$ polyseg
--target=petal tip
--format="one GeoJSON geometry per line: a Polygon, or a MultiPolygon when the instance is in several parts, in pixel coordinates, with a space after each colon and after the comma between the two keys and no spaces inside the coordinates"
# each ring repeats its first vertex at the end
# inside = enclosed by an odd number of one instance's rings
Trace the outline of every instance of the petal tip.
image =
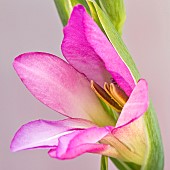
{"type": "Polygon", "coordinates": [[[15,146],[13,144],[13,138],[12,141],[10,145],[10,151],[12,152],[16,152],[15,146]]]}
{"type": "Polygon", "coordinates": [[[76,10],[78,10],[85,11],[85,7],[83,5],[79,4],[75,6],[74,5],[73,11],[76,10]]]}
{"type": "Polygon", "coordinates": [[[129,99],[125,105],[123,109],[116,125],[117,129],[119,126],[119,128],[128,124],[136,120],[143,115],[147,111],[149,104],[148,88],[148,84],[146,80],[144,79],[140,79],[135,87],[132,92],[129,99]]]}

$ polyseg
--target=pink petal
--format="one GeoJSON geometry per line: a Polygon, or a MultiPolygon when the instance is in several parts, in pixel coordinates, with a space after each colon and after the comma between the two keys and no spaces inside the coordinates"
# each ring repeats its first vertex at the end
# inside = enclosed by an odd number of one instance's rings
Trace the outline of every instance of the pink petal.
{"type": "Polygon", "coordinates": [[[54,158],[63,159],[71,159],[76,157],[86,152],[96,153],[100,153],[100,154],[108,148],[110,146],[106,145],[97,143],[99,141],[105,136],[109,133],[110,133],[110,129],[106,127],[106,128],[93,127],[85,130],[78,130],[70,134],[60,137],[59,140],[58,146],[56,149],[52,149],[49,151],[49,155],[54,158]]]}
{"type": "Polygon", "coordinates": [[[87,76],[89,80],[95,80],[99,85],[103,86],[104,82],[110,82],[112,77],[127,94],[127,95],[131,95],[132,90],[135,86],[135,83],[129,69],[128,68],[115,49],[108,40],[97,25],[86,12],[83,6],[79,5],[74,8],[71,17],[68,24],[64,29],[64,39],[62,45],[62,50],[63,54],[69,62],[73,66],[82,73],[83,73],[87,76]]]}
{"type": "Polygon", "coordinates": [[[78,72],[70,65],[64,61],[57,57],[53,55],[45,53],[36,52],[34,53],[26,53],[21,55],[15,59],[14,63],[14,67],[18,74],[21,79],[26,86],[36,98],[51,108],[67,116],[77,118],[83,118],[89,120],[93,120],[102,124],[102,119],[104,124],[108,123],[111,124],[110,117],[106,114],[99,101],[91,89],[89,81],[83,75],[78,72]]]}
{"type": "Polygon", "coordinates": [[[33,121],[24,125],[18,130],[13,139],[11,143],[11,151],[17,151],[26,149],[41,148],[52,148],[57,146],[58,144],[58,139],[60,136],[68,134],[73,132],[78,129],[82,129],[87,128],[94,126],[94,124],[93,124],[88,121],[80,119],[64,119],[66,120],[57,121],[53,121],[39,120],[33,121]]]}
{"type": "Polygon", "coordinates": [[[143,158],[146,151],[146,146],[147,146],[144,126],[143,122],[143,118],[142,117],[134,121],[133,122],[133,123],[128,124],[120,128],[115,128],[112,132],[112,133],[119,141],[125,145],[133,152],[143,158]]]}
{"type": "Polygon", "coordinates": [[[132,122],[144,114],[147,110],[149,102],[148,95],[148,86],[146,80],[142,79],[140,79],[137,84],[124,107],[121,113],[117,122],[116,127],[124,126],[125,125],[131,122],[132,122]]]}

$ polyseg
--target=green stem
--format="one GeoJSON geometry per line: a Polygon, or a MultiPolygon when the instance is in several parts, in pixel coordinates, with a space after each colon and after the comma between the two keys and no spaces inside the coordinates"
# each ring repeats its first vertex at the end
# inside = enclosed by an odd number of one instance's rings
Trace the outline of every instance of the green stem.
{"type": "Polygon", "coordinates": [[[108,157],[107,156],[103,156],[102,154],[101,159],[101,166],[100,170],[108,170],[108,157]]]}

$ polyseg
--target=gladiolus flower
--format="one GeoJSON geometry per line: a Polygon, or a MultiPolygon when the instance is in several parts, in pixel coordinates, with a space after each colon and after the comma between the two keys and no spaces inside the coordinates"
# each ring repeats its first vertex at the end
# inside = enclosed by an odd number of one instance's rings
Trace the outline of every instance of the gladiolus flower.
{"type": "Polygon", "coordinates": [[[146,147],[146,141],[142,116],[146,111],[148,107],[148,90],[147,83],[143,78],[136,82],[127,66],[114,48],[96,24],[86,12],[83,6],[79,5],[74,8],[67,26],[64,29],[64,39],[62,43],[62,52],[68,62],[65,61],[51,54],[39,52],[27,53],[21,55],[16,58],[14,62],[14,67],[21,80],[35,97],[49,107],[58,112],[68,117],[68,119],[57,121],[36,120],[22,126],[15,135],[11,144],[11,150],[15,151],[38,148],[45,148],[49,149],[49,155],[54,158],[63,159],[72,159],[86,152],[95,153],[117,158],[124,161],[131,162],[141,165],[144,158],[146,147]],[[101,103],[109,108],[117,115],[118,119],[114,119],[113,115],[108,113],[106,109],[101,103]]]}

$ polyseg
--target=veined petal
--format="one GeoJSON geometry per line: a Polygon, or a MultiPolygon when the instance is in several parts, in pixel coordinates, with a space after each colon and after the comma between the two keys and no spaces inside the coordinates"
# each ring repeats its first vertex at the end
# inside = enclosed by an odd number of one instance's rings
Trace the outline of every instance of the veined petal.
{"type": "Polygon", "coordinates": [[[103,152],[108,149],[109,146],[104,144],[99,144],[98,142],[105,136],[109,133],[110,133],[110,129],[106,127],[106,128],[93,127],[88,129],[76,131],[70,134],[60,137],[59,140],[58,146],[56,149],[52,149],[49,151],[49,155],[54,158],[63,159],[71,159],[76,157],[86,152],[97,153],[101,154],[103,152]]]}
{"type": "Polygon", "coordinates": [[[142,79],[140,79],[132,92],[129,99],[128,100],[124,106],[122,111],[120,115],[116,124],[116,127],[120,127],[132,122],[144,114],[147,110],[149,104],[148,93],[148,86],[146,80],[142,79]]]}
{"type": "MultiPolygon", "coordinates": [[[[144,126],[143,122],[143,118],[141,117],[133,122],[121,127],[115,128],[112,130],[112,134],[110,134],[105,137],[100,141],[103,143],[108,144],[113,148],[115,148],[118,153],[117,157],[121,160],[127,162],[132,162],[139,165],[143,165],[141,164],[143,163],[146,150],[146,139],[144,126]]],[[[115,157],[115,155],[112,156],[115,157]]]]}
{"type": "Polygon", "coordinates": [[[110,82],[112,77],[126,93],[128,96],[131,94],[132,90],[135,86],[134,80],[128,68],[115,49],[108,40],[97,25],[92,19],[86,12],[83,6],[79,5],[74,8],[72,14],[67,26],[64,29],[64,39],[62,45],[62,50],[63,54],[70,63],[78,70],[86,75],[88,79],[93,80],[99,84],[99,85],[103,86],[104,82],[110,82]]]}
{"type": "Polygon", "coordinates": [[[95,125],[90,122],[82,119],[67,119],[59,121],[54,121],[38,120],[30,122],[24,125],[18,130],[13,139],[10,146],[11,150],[12,151],[16,151],[28,149],[39,148],[52,148],[57,146],[58,144],[58,138],[61,136],[69,134],[77,130],[78,129],[83,129],[87,128],[92,127],[95,125]]]}
{"type": "MultiPolygon", "coordinates": [[[[133,122],[125,125],[121,127],[115,128],[112,130],[112,134],[110,134],[104,137],[101,141],[101,143],[108,144],[118,152],[117,156],[118,158],[119,159],[126,162],[132,162],[141,166],[144,160],[144,157],[146,149],[146,139],[145,132],[144,128],[143,121],[142,117],[133,122]]],[[[116,158],[114,154],[113,157],[115,157],[116,158]]]]}
{"type": "Polygon", "coordinates": [[[91,90],[89,81],[85,77],[85,76],[76,71],[73,67],[64,61],[57,57],[53,55],[45,53],[36,52],[34,53],[26,53],[19,56],[15,59],[14,63],[14,67],[22,81],[34,96],[39,100],[51,108],[67,116],[75,118],[83,118],[88,120],[92,120],[97,123],[101,125],[112,124],[110,117],[106,114],[99,101],[95,95],[91,90]]]}
{"type": "Polygon", "coordinates": [[[129,148],[130,151],[141,157],[141,161],[142,159],[143,161],[146,150],[146,138],[143,119],[141,116],[140,118],[136,120],[131,123],[119,128],[115,128],[112,132],[113,135],[122,143],[129,148]]]}

